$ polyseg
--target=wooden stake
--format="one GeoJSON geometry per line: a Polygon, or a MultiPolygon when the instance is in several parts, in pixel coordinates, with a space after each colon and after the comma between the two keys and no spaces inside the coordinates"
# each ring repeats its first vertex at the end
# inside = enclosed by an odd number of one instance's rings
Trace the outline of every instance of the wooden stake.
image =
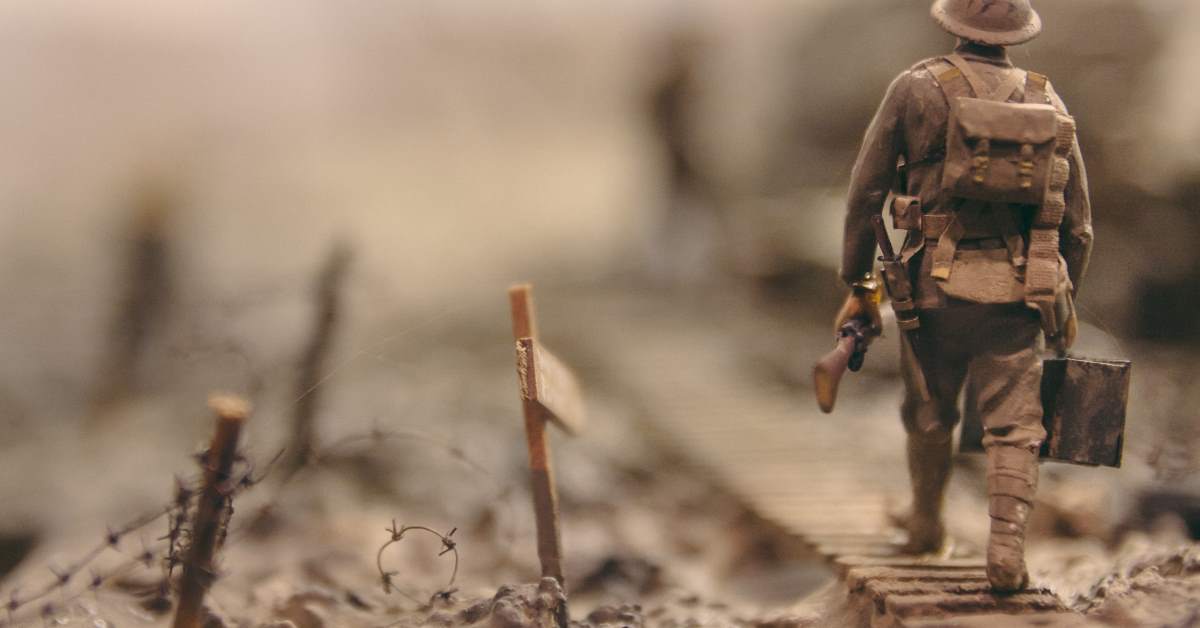
{"type": "Polygon", "coordinates": [[[224,510],[228,499],[226,483],[231,476],[241,430],[249,415],[249,404],[239,397],[212,397],[209,405],[217,416],[215,433],[204,463],[204,487],[198,498],[190,548],[184,566],[179,603],[172,628],[200,628],[203,619],[201,610],[204,597],[215,577],[214,559],[220,534],[224,510]]]}
{"type": "Polygon", "coordinates": [[[297,386],[297,400],[293,417],[293,429],[290,459],[287,466],[290,474],[311,462],[317,448],[315,417],[320,405],[322,390],[320,385],[340,315],[343,285],[351,259],[351,251],[346,243],[338,242],[323,265],[314,288],[316,319],[308,344],[299,364],[297,386]]]}
{"type": "Polygon", "coordinates": [[[173,200],[163,187],[151,184],[140,190],[129,240],[123,253],[125,265],[124,274],[120,283],[122,292],[116,309],[93,400],[93,421],[116,418],[107,411],[137,393],[140,383],[139,371],[157,332],[161,330],[167,316],[172,287],[171,255],[168,226],[173,200]]]}
{"type": "MultiPolygon", "coordinates": [[[[563,584],[561,539],[558,502],[550,453],[550,448],[546,427],[546,417],[542,407],[537,401],[523,394],[522,401],[531,474],[532,491],[536,520],[538,553],[543,577],[552,577],[563,584]]],[[[524,339],[535,339],[537,331],[532,296],[532,287],[526,283],[510,288],[509,293],[512,315],[514,337],[518,344],[524,339]]],[[[527,378],[522,376],[523,389],[527,378]]]]}

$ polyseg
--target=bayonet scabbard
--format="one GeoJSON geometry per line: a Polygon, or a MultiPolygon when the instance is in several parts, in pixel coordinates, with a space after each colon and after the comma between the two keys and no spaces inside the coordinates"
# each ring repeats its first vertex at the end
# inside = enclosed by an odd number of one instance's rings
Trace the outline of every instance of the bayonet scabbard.
{"type": "Polygon", "coordinates": [[[919,349],[918,336],[920,325],[919,315],[914,301],[912,283],[905,266],[893,248],[881,215],[872,216],[872,224],[881,253],[879,260],[882,266],[883,281],[896,315],[897,324],[902,333],[902,341],[907,343],[915,363],[911,369],[914,382],[923,401],[929,401],[931,397],[919,349]]]}

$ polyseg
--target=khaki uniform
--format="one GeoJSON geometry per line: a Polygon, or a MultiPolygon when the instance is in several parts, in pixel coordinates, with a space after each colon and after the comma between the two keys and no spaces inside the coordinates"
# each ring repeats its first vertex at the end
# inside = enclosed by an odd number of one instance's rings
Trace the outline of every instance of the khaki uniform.
{"type": "MultiPolygon", "coordinates": [[[[1042,335],[1037,312],[1024,305],[1022,254],[1029,240],[1029,225],[1036,208],[968,202],[951,198],[940,189],[949,109],[946,96],[933,71],[935,60],[917,64],[894,80],[867,132],[852,173],[844,235],[842,279],[850,284],[872,271],[876,245],[870,218],[880,213],[891,191],[918,197],[925,217],[923,229],[909,231],[901,252],[912,276],[917,307],[921,310],[920,344],[932,400],[923,403],[911,383],[901,410],[908,433],[936,440],[946,439],[958,419],[957,400],[966,383],[966,412],[977,413],[985,429],[985,446],[1006,445],[1036,449],[1044,438],[1040,393],[1042,335]],[[940,247],[947,247],[954,267],[949,279],[935,279],[931,272],[940,247]],[[956,242],[947,243],[943,233],[956,220],[961,228],[956,242]],[[898,177],[897,163],[905,163],[905,182],[898,177]]],[[[1090,204],[1083,160],[1076,144],[1070,156],[1070,174],[1065,193],[1066,211],[1060,228],[1061,280],[1077,290],[1085,273],[1092,243],[1090,204]]],[[[990,88],[1011,80],[1017,72],[1002,49],[963,43],[955,50],[990,88]]],[[[1044,85],[1044,99],[1065,114],[1065,107],[1048,83],[1044,85]]],[[[1027,84],[1019,84],[1008,101],[1026,102],[1027,84]]]]}

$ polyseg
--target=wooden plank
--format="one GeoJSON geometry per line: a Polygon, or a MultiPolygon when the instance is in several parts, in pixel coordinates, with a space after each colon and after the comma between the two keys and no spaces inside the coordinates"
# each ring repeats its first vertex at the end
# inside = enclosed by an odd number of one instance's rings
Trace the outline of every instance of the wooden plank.
{"type": "Polygon", "coordinates": [[[992,613],[1011,614],[1041,611],[1065,611],[1062,604],[1054,595],[1044,592],[1024,592],[1000,596],[989,593],[964,594],[938,593],[911,595],[894,595],[887,598],[885,604],[886,612],[896,618],[903,619],[917,617],[933,617],[960,614],[975,614],[992,613]]]}
{"type": "Polygon", "coordinates": [[[895,596],[935,594],[950,594],[954,595],[977,594],[987,594],[991,592],[991,584],[985,579],[929,580],[889,581],[877,580],[866,583],[863,590],[876,600],[882,600],[895,596]]]}
{"type": "Polygon", "coordinates": [[[894,567],[858,567],[849,570],[844,578],[848,588],[852,591],[861,590],[871,582],[885,580],[893,582],[953,582],[957,583],[970,582],[987,582],[986,569],[939,570],[916,568],[894,567]]]}
{"type": "Polygon", "coordinates": [[[1037,628],[1042,627],[1065,628],[1083,628],[1108,625],[1091,621],[1081,614],[1069,612],[1039,612],[1024,614],[981,614],[955,617],[911,619],[899,623],[905,628],[1037,628]]]}
{"type": "Polygon", "coordinates": [[[840,575],[844,576],[852,569],[860,567],[886,567],[909,568],[929,570],[978,570],[986,567],[985,561],[981,558],[940,558],[932,556],[863,557],[859,556],[842,556],[833,561],[836,568],[840,575]]]}
{"type": "Polygon", "coordinates": [[[903,555],[903,549],[900,544],[888,542],[879,543],[836,543],[816,545],[814,549],[818,554],[831,559],[841,556],[851,555],[869,558],[889,558],[903,555]]]}
{"type": "Polygon", "coordinates": [[[534,338],[524,337],[516,340],[517,366],[522,399],[535,403],[545,413],[545,417],[553,422],[569,434],[578,434],[583,428],[586,421],[580,383],[571,370],[534,338]]]}

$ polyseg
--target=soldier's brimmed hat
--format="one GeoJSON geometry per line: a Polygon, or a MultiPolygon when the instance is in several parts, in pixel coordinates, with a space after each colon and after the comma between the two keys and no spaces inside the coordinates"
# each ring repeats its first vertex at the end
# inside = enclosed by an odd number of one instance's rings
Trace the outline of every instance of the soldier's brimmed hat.
{"type": "Polygon", "coordinates": [[[1041,32],[1042,24],[1041,19],[1028,0],[935,0],[931,10],[932,16],[944,29],[957,36],[970,41],[991,45],[1015,45],[1029,41],[1041,32]]]}

